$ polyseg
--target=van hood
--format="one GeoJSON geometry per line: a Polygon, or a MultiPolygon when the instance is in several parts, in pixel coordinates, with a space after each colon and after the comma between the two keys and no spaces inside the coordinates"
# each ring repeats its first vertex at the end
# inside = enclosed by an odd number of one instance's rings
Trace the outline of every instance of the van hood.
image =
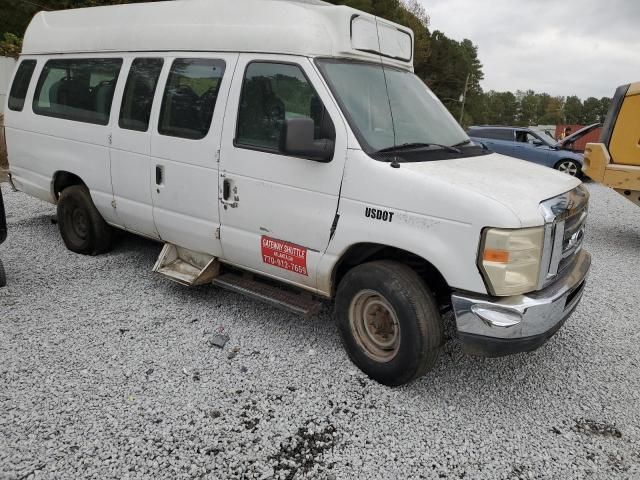
{"type": "Polygon", "coordinates": [[[580,180],[563,173],[525,161],[494,153],[489,155],[437,161],[402,163],[400,168],[408,169],[420,175],[428,176],[431,181],[440,181],[452,185],[459,189],[467,189],[498,202],[510,210],[520,219],[522,227],[537,226],[543,223],[542,215],[539,210],[539,204],[543,201],[566,192],[580,185],[580,180]]]}

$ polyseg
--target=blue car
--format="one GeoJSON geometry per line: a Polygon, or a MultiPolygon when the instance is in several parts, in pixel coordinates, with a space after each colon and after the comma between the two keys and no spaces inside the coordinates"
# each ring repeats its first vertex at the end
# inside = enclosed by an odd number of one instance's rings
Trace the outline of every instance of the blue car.
{"type": "Polygon", "coordinates": [[[469,128],[467,132],[470,138],[475,142],[483,145],[495,152],[547,166],[576,177],[582,177],[583,153],[572,150],[573,143],[602,124],[596,123],[579,130],[561,141],[555,142],[547,136],[523,127],[493,126],[474,126],[469,128]]]}

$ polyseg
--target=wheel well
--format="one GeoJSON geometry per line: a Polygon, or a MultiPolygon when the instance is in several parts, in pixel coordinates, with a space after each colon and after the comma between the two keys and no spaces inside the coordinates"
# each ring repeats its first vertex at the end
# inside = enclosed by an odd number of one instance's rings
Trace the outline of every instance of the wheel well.
{"type": "Polygon", "coordinates": [[[434,294],[440,306],[444,306],[450,304],[450,288],[441,273],[428,261],[410,252],[400,249],[379,244],[367,243],[360,243],[350,247],[340,260],[334,270],[332,286],[334,295],[337,287],[342,279],[351,268],[364,263],[376,260],[393,260],[408,265],[417,272],[434,294]]]}
{"type": "Polygon", "coordinates": [[[85,185],[81,178],[76,175],[69,172],[63,171],[59,171],[54,174],[53,185],[53,193],[56,200],[59,198],[61,192],[66,188],[73,185],[85,185]]]}

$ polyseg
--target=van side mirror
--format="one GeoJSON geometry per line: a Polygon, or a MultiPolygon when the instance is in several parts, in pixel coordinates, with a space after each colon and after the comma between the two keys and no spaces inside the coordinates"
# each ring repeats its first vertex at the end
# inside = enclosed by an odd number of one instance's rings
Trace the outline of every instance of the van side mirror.
{"type": "Polygon", "coordinates": [[[285,121],[284,129],[281,141],[281,150],[285,153],[295,156],[299,156],[322,162],[330,162],[333,157],[335,142],[329,139],[323,139],[315,140],[314,135],[315,125],[313,119],[309,118],[292,118],[285,121]]]}

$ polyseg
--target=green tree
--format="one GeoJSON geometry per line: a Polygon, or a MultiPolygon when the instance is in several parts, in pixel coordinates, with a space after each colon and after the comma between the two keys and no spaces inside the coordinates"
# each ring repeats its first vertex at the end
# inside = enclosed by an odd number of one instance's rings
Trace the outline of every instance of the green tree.
{"type": "Polygon", "coordinates": [[[12,57],[17,58],[21,52],[22,44],[22,39],[11,33],[4,33],[4,39],[0,41],[0,56],[12,57]]]}
{"type": "Polygon", "coordinates": [[[548,124],[553,124],[557,125],[563,122],[564,97],[550,97],[545,107],[544,113],[539,119],[539,124],[547,125],[548,124]]]}
{"type": "Polygon", "coordinates": [[[425,65],[426,69],[422,78],[450,110],[459,108],[459,98],[463,92],[465,79],[462,74],[464,63],[461,50],[456,42],[450,39],[440,31],[436,30],[431,35],[431,53],[425,65]]]}
{"type": "Polygon", "coordinates": [[[462,124],[477,123],[485,118],[483,92],[479,82],[484,78],[481,63],[478,58],[476,46],[468,39],[458,42],[449,38],[441,32],[436,30],[431,35],[431,53],[425,66],[426,70],[421,77],[457,119],[462,106],[460,100],[466,88],[465,110],[467,114],[462,124]]]}
{"type": "Polygon", "coordinates": [[[583,105],[580,99],[576,96],[569,96],[566,100],[564,106],[564,122],[567,124],[578,124],[582,121],[583,115],[583,105]]]}
{"type": "Polygon", "coordinates": [[[484,94],[485,102],[486,106],[485,123],[490,124],[497,124],[501,123],[501,121],[505,107],[503,102],[502,97],[498,92],[492,90],[484,94]]]}
{"type": "Polygon", "coordinates": [[[487,116],[486,123],[498,125],[513,125],[517,123],[517,121],[519,106],[516,96],[511,92],[501,92],[491,91],[486,94],[487,116]]]}
{"type": "Polygon", "coordinates": [[[421,23],[423,27],[428,28],[429,22],[429,17],[424,7],[416,0],[402,0],[402,4],[404,8],[409,14],[414,16],[421,23]]]}
{"type": "Polygon", "coordinates": [[[519,91],[515,93],[519,103],[519,112],[517,124],[522,126],[537,125],[538,123],[538,114],[537,116],[539,99],[533,90],[528,90],[525,92],[519,91]]]}
{"type": "Polygon", "coordinates": [[[604,122],[611,102],[611,98],[607,97],[603,97],[599,100],[600,106],[599,111],[598,113],[600,122],[604,122]]]}
{"type": "Polygon", "coordinates": [[[545,124],[542,120],[545,115],[547,111],[547,107],[548,107],[551,101],[551,96],[546,93],[540,93],[536,95],[537,99],[536,118],[536,124],[545,124]]]}
{"type": "Polygon", "coordinates": [[[585,124],[589,124],[600,121],[600,111],[601,107],[600,102],[597,98],[593,97],[588,97],[584,102],[583,106],[582,121],[581,123],[585,124]]]}

